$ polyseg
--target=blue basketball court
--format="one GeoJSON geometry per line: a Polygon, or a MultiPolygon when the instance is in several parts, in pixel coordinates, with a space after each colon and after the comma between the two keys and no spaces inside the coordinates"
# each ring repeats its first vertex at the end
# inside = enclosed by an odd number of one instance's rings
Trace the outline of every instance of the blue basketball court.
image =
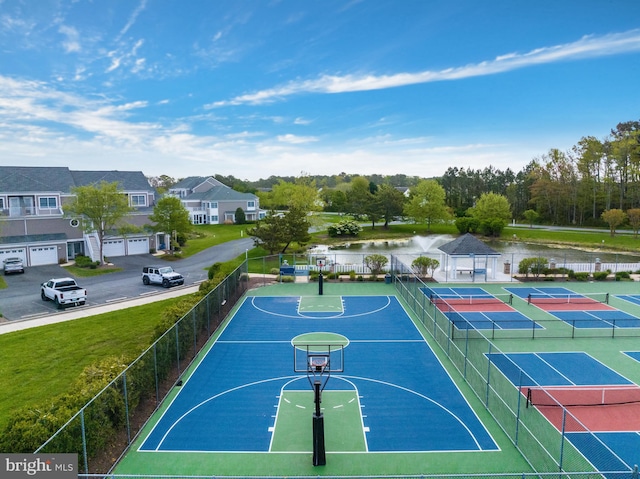
{"type": "Polygon", "coordinates": [[[139,451],[230,452],[310,452],[311,437],[296,439],[303,424],[311,423],[313,391],[307,375],[294,373],[295,349],[291,341],[305,335],[332,335],[346,338],[344,350],[344,372],[332,374],[322,394],[322,402],[327,432],[327,452],[353,451],[372,452],[495,451],[498,447],[396,298],[388,296],[323,297],[312,301],[300,296],[282,297],[247,297],[219,337],[203,357],[142,443],[139,451]]]}

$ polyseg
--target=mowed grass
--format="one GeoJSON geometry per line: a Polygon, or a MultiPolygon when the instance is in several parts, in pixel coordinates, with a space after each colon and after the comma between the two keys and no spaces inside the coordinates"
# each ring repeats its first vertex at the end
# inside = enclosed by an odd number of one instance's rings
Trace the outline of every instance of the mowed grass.
{"type": "Polygon", "coordinates": [[[160,321],[163,310],[182,298],[174,298],[145,305],[65,322],[0,335],[0,428],[5,426],[12,413],[24,407],[32,407],[42,404],[58,395],[68,392],[85,367],[107,357],[125,357],[129,362],[150,346],[154,338],[154,329],[160,321]]]}
{"type": "Polygon", "coordinates": [[[181,257],[188,257],[193,255],[210,247],[215,246],[230,241],[240,239],[247,236],[246,230],[254,226],[251,224],[238,225],[235,224],[231,225],[195,225],[193,231],[195,234],[189,237],[186,243],[179,253],[181,257]]]}
{"type": "Polygon", "coordinates": [[[534,242],[544,244],[550,244],[572,246],[579,246],[585,248],[622,251],[638,251],[640,248],[640,237],[636,237],[628,232],[617,232],[613,238],[608,230],[597,231],[587,230],[559,230],[543,228],[506,227],[503,231],[500,239],[509,240],[515,235],[517,240],[534,242]]]}

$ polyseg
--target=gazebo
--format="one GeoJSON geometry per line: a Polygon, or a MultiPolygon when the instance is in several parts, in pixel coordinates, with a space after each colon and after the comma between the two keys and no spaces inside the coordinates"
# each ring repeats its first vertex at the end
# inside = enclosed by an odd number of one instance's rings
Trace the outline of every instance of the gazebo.
{"type": "Polygon", "coordinates": [[[497,252],[475,237],[471,234],[467,233],[450,242],[443,245],[438,248],[443,254],[444,258],[441,262],[444,266],[445,271],[450,273],[450,279],[458,279],[458,275],[468,274],[472,280],[475,280],[475,275],[485,275],[485,279],[489,278],[496,279],[497,261],[501,254],[497,252]]]}

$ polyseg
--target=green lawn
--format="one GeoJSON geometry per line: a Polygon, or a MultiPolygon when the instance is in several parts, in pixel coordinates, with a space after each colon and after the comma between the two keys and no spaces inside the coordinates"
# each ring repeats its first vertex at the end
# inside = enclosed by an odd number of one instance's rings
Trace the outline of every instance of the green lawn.
{"type": "Polygon", "coordinates": [[[120,356],[133,360],[154,341],[154,328],[160,322],[162,311],[181,298],[176,298],[86,318],[19,331],[0,335],[0,392],[0,428],[4,425],[11,414],[23,407],[35,406],[66,392],[85,367],[105,357],[120,356]]]}
{"type": "Polygon", "coordinates": [[[608,230],[597,231],[581,230],[554,230],[543,228],[506,227],[500,238],[504,240],[511,240],[515,234],[517,240],[542,243],[547,244],[552,243],[561,245],[576,246],[614,250],[621,251],[638,251],[640,248],[640,238],[636,238],[633,234],[625,233],[617,233],[613,238],[610,234],[608,230]]]}

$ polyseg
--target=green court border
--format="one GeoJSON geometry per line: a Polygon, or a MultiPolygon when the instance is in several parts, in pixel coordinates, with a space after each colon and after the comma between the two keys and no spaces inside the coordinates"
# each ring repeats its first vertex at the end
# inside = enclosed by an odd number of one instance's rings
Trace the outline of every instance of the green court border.
{"type": "MultiPolygon", "coordinates": [[[[396,297],[403,306],[480,419],[499,446],[500,451],[480,452],[378,453],[356,452],[327,453],[327,465],[313,467],[312,452],[227,453],[143,453],[135,451],[176,392],[172,391],[113,472],[117,474],[160,475],[270,476],[323,476],[451,474],[529,473],[534,472],[515,447],[489,414],[439,347],[424,330],[415,316],[396,292],[395,286],[381,283],[331,283],[325,282],[324,293],[339,296],[387,295],[396,297]]],[[[599,336],[572,339],[518,338],[501,339],[495,337],[493,341],[503,352],[548,351],[585,351],[636,383],[640,385],[640,371],[636,361],[620,352],[640,350],[638,337],[617,337],[613,340],[599,336]]],[[[614,294],[640,294],[638,283],[630,282],[602,283],[566,283],[561,285],[579,293],[610,291],[612,306],[640,317],[640,306],[615,298],[614,294]]],[[[253,296],[311,296],[319,294],[316,284],[283,284],[261,287],[247,292],[245,298],[253,296]]],[[[504,283],[478,283],[446,283],[450,287],[480,286],[490,293],[505,293],[504,287],[527,286],[550,286],[555,283],[512,282],[504,283]]],[[[547,313],[514,298],[514,308],[534,319],[549,319],[547,313]]],[[[222,330],[221,328],[199,355],[194,364],[201,360],[222,330]]],[[[184,374],[192,374],[193,364],[184,374]]],[[[230,317],[237,311],[240,303],[234,309],[230,317]]]]}

